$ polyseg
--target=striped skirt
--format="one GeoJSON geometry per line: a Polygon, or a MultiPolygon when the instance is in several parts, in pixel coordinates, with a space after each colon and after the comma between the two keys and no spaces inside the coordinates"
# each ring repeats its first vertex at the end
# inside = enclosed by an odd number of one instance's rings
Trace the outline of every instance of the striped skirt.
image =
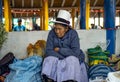
{"type": "Polygon", "coordinates": [[[78,82],[88,82],[88,80],[85,64],[83,63],[80,64],[79,61],[79,59],[73,56],[70,56],[62,60],[59,60],[58,58],[51,56],[47,57],[44,59],[44,60],[42,68],[42,75],[44,75],[44,74],[49,78],[54,80],[55,81],[60,82],[70,80],[74,80],[78,82]]]}

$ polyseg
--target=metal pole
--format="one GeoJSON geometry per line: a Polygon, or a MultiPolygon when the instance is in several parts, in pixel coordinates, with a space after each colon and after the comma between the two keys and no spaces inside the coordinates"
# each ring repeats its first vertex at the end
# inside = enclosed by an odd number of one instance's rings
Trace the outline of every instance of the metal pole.
{"type": "Polygon", "coordinates": [[[80,0],[80,16],[81,14],[80,21],[80,28],[82,29],[86,29],[86,0],[80,0]]]}
{"type": "Polygon", "coordinates": [[[109,56],[113,55],[111,54],[115,54],[115,40],[116,36],[115,38],[116,33],[115,26],[115,14],[116,12],[115,13],[116,9],[115,1],[117,0],[104,0],[104,25],[106,29],[106,34],[107,46],[108,44],[107,50],[111,51],[110,52],[110,55],[109,56]]]}

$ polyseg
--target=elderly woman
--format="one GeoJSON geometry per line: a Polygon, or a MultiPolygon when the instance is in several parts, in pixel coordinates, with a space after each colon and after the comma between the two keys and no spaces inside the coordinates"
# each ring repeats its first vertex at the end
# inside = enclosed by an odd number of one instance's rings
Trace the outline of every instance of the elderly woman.
{"type": "Polygon", "coordinates": [[[84,62],[84,55],[81,51],[80,49],[79,38],[77,32],[71,28],[70,23],[69,21],[71,16],[69,12],[65,10],[60,10],[57,17],[56,21],[54,21],[54,27],[49,33],[47,41],[46,50],[46,56],[43,63],[42,70],[42,75],[45,80],[45,82],[88,82],[87,78],[87,74],[84,62]]]}

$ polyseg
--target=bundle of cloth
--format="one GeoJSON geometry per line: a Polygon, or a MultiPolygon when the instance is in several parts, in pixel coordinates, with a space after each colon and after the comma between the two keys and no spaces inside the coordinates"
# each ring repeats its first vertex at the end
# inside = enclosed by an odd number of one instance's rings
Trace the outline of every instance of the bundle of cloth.
{"type": "Polygon", "coordinates": [[[88,73],[89,79],[93,80],[97,78],[95,77],[102,77],[104,81],[106,79],[109,72],[113,72],[116,71],[112,68],[106,65],[102,64],[97,64],[99,65],[95,65],[91,67],[90,66],[88,73]]]}
{"type": "Polygon", "coordinates": [[[27,56],[29,57],[34,55],[38,55],[39,56],[44,57],[45,52],[46,42],[45,40],[39,40],[33,45],[31,42],[27,47],[27,56]]]}
{"type": "Polygon", "coordinates": [[[4,82],[42,82],[41,77],[41,72],[40,74],[41,70],[42,65],[41,67],[42,63],[42,57],[38,56],[32,56],[27,58],[22,60],[18,59],[14,60],[14,62],[13,63],[9,65],[10,70],[11,69],[9,74],[7,76],[4,82]]]}
{"type": "Polygon", "coordinates": [[[109,65],[110,63],[111,67],[114,67],[116,71],[120,71],[120,54],[118,55],[113,54],[109,59],[109,65]]]}
{"type": "Polygon", "coordinates": [[[99,64],[104,64],[108,65],[108,56],[110,53],[110,52],[106,50],[104,52],[102,49],[98,44],[95,48],[91,48],[87,49],[87,52],[89,60],[89,66],[91,66],[99,64]]]}
{"type": "Polygon", "coordinates": [[[12,52],[8,52],[1,60],[0,58],[0,82],[4,82],[4,80],[9,73],[10,71],[9,64],[12,64],[15,58],[14,54],[12,52]]]}
{"type": "Polygon", "coordinates": [[[108,73],[107,82],[120,82],[120,71],[115,71],[117,72],[112,72],[108,73]]]}
{"type": "Polygon", "coordinates": [[[6,73],[9,73],[10,69],[9,68],[9,64],[12,64],[15,58],[14,54],[11,52],[7,53],[0,61],[0,76],[2,76],[6,73]]]}

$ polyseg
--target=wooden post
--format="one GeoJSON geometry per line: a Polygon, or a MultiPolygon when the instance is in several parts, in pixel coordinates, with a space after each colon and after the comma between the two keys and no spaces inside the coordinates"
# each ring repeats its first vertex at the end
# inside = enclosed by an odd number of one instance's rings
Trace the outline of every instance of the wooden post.
{"type": "Polygon", "coordinates": [[[4,11],[5,23],[5,28],[8,33],[11,29],[12,27],[11,17],[12,19],[11,15],[10,4],[9,0],[4,0],[4,11]]]}
{"type": "Polygon", "coordinates": [[[44,8],[43,12],[44,16],[43,14],[44,18],[43,20],[45,21],[43,23],[45,24],[43,25],[44,27],[43,28],[45,29],[43,30],[48,30],[48,21],[49,23],[48,14],[48,0],[43,0],[43,10],[44,8]]]}
{"type": "Polygon", "coordinates": [[[75,12],[76,12],[74,8],[72,10],[72,28],[74,28],[74,24],[75,12]]]}
{"type": "Polygon", "coordinates": [[[90,11],[90,0],[86,0],[86,29],[89,30],[89,23],[90,11]]]}

